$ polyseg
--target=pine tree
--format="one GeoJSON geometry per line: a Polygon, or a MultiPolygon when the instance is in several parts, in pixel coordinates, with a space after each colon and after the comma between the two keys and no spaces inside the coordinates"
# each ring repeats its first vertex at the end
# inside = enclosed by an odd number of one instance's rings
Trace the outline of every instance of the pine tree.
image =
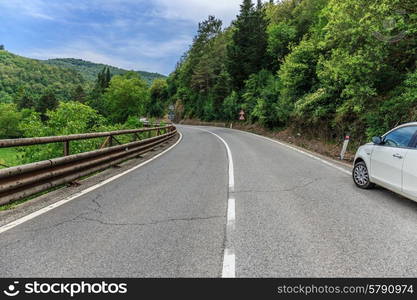
{"type": "Polygon", "coordinates": [[[16,101],[17,107],[19,110],[26,109],[30,109],[35,107],[35,103],[34,100],[27,95],[25,94],[24,94],[16,101]]]}
{"type": "Polygon", "coordinates": [[[36,106],[36,111],[40,113],[41,115],[42,120],[46,120],[45,112],[46,114],[47,110],[53,110],[57,108],[59,103],[54,94],[51,90],[47,90],[44,94],[44,95],[40,97],[36,106]]]}
{"type": "Polygon", "coordinates": [[[263,7],[262,2],[261,0],[257,0],[257,11],[260,11],[262,8],[263,7]]]}
{"type": "Polygon", "coordinates": [[[102,101],[102,97],[106,89],[109,88],[111,79],[112,77],[109,67],[105,67],[97,74],[97,78],[96,83],[94,87],[90,93],[89,93],[87,102],[91,107],[95,109],[101,114],[105,114],[105,110],[104,105],[102,101]]]}
{"type": "Polygon", "coordinates": [[[111,80],[111,76],[110,69],[111,68],[107,67],[105,73],[104,83],[104,87],[105,89],[108,88],[111,80]]]}
{"type": "Polygon", "coordinates": [[[5,49],[4,45],[0,45],[0,50],[5,50],[5,49]]]}
{"type": "Polygon", "coordinates": [[[80,85],[78,85],[75,89],[72,94],[72,99],[73,101],[77,101],[83,103],[85,102],[86,98],[86,94],[82,86],[80,85]]]}
{"type": "Polygon", "coordinates": [[[207,20],[205,20],[199,24],[198,32],[195,38],[194,38],[192,47],[189,52],[189,60],[190,62],[186,71],[185,81],[194,87],[197,87],[198,91],[200,88],[200,83],[196,83],[195,81],[201,81],[201,74],[203,74],[205,84],[202,85],[207,88],[208,83],[207,74],[206,72],[208,68],[209,63],[203,61],[207,57],[206,53],[210,43],[222,30],[222,20],[217,19],[213,16],[209,16],[207,20]],[[194,78],[192,77],[197,76],[194,78]]]}
{"type": "Polygon", "coordinates": [[[102,71],[98,74],[97,82],[96,83],[96,88],[102,92],[104,92],[104,90],[108,88],[112,77],[110,72],[110,68],[108,67],[104,67],[102,71]]]}
{"type": "Polygon", "coordinates": [[[234,89],[240,90],[244,87],[244,82],[250,75],[258,72],[262,69],[268,67],[268,60],[266,55],[267,43],[267,35],[266,30],[267,24],[264,13],[263,6],[259,0],[256,8],[251,0],[244,0],[241,6],[240,12],[233,24],[235,29],[232,39],[232,43],[228,47],[228,60],[227,64],[228,72],[232,77],[234,89]]]}

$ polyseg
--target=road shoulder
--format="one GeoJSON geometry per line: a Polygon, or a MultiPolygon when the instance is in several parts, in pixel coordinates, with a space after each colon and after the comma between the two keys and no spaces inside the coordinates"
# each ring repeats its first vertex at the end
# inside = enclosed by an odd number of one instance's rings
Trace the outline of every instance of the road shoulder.
{"type": "Polygon", "coordinates": [[[80,181],[77,181],[76,185],[67,186],[40,196],[16,206],[8,210],[0,211],[0,227],[15,221],[47,207],[95,186],[101,183],[127,171],[154,158],[176,144],[180,140],[180,135],[178,135],[174,138],[164,143],[153,150],[140,156],[140,157],[129,160],[115,167],[109,168],[97,174],[80,181]]]}

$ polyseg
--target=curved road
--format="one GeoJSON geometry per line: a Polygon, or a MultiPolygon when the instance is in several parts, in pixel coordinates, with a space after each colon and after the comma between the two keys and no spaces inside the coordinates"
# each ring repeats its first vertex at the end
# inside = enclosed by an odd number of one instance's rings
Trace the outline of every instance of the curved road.
{"type": "Polygon", "coordinates": [[[184,138],[177,146],[159,158],[136,170],[70,202],[0,234],[0,276],[5,277],[255,277],[376,277],[417,276],[417,204],[382,189],[364,191],[357,189],[346,171],[264,138],[238,131],[218,128],[202,128],[179,126],[184,138]]]}

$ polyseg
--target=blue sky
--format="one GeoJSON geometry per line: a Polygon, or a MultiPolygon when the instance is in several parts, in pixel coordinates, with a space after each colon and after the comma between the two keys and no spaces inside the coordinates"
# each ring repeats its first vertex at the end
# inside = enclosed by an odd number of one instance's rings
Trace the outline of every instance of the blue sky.
{"type": "Polygon", "coordinates": [[[220,18],[228,25],[238,12],[241,0],[78,0],[0,0],[1,21],[0,32],[0,44],[4,44],[8,51],[27,57],[42,59],[64,57],[80,58],[85,60],[112,65],[127,69],[142,70],[168,74],[173,71],[179,58],[188,48],[196,32],[198,22],[212,14],[220,18]]]}

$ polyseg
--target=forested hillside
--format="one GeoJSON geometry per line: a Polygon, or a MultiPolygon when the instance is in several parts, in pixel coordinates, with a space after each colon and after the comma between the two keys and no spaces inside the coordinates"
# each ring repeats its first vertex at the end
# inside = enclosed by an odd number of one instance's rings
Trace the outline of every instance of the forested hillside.
{"type": "MultiPolygon", "coordinates": [[[[120,75],[124,74],[129,71],[111,66],[91,62],[79,59],[67,58],[60,58],[58,59],[52,59],[41,61],[45,63],[54,66],[75,70],[81,74],[86,80],[91,81],[96,80],[98,73],[104,69],[102,68],[108,67],[113,75],[120,75]]],[[[156,78],[165,78],[166,76],[157,73],[153,73],[142,71],[136,71],[143,79],[149,83],[153,82],[156,78]]]]}
{"type": "MultiPolygon", "coordinates": [[[[150,85],[135,72],[128,72],[122,75],[112,75],[109,68],[105,68],[98,74],[97,78],[87,91],[79,84],[72,92],[68,100],[59,100],[56,95],[59,91],[54,91],[48,87],[44,89],[40,96],[29,95],[30,89],[22,89],[22,96],[13,98],[13,103],[0,103],[0,139],[62,135],[91,132],[107,131],[138,128],[142,126],[140,118],[146,116],[152,118],[163,118],[167,107],[167,85],[165,79],[157,79],[150,85]]],[[[17,165],[57,157],[62,155],[62,148],[54,144],[32,147],[14,148],[7,151],[0,151],[0,167],[17,165]]],[[[99,145],[89,142],[72,143],[72,153],[78,153],[96,149],[99,145]]]]}
{"type": "Polygon", "coordinates": [[[230,27],[222,29],[222,21],[212,17],[200,23],[197,34],[190,48],[181,59],[168,80],[168,90],[171,101],[176,103],[177,113],[186,118],[197,118],[207,121],[216,120],[237,121],[239,109],[245,110],[248,123],[256,123],[269,128],[295,128],[301,132],[329,139],[336,139],[348,133],[360,140],[379,134],[400,123],[417,120],[417,2],[413,0],[287,0],[254,3],[250,0],[243,0],[239,14],[230,27]]]}
{"type": "MultiPolygon", "coordinates": [[[[52,66],[39,61],[18,56],[0,49],[0,139],[47,136],[137,128],[142,126],[140,118],[146,116],[152,118],[163,118],[168,105],[166,79],[158,78],[149,83],[150,77],[146,80],[142,78],[138,72],[121,70],[105,66],[97,72],[96,77],[86,81],[78,71],[69,68],[52,66]]],[[[0,167],[16,165],[46,159],[62,155],[62,149],[56,145],[51,144],[37,147],[27,147],[20,149],[11,149],[0,151],[0,167]]],[[[82,142],[73,147],[74,153],[95,149],[91,143],[82,142]]]]}
{"type": "Polygon", "coordinates": [[[48,89],[54,93],[58,100],[69,100],[73,91],[80,85],[85,85],[86,82],[78,72],[68,69],[64,69],[44,64],[36,60],[30,59],[15,55],[5,50],[0,50],[0,102],[9,103],[26,96],[32,99],[37,99],[48,89]]]}

